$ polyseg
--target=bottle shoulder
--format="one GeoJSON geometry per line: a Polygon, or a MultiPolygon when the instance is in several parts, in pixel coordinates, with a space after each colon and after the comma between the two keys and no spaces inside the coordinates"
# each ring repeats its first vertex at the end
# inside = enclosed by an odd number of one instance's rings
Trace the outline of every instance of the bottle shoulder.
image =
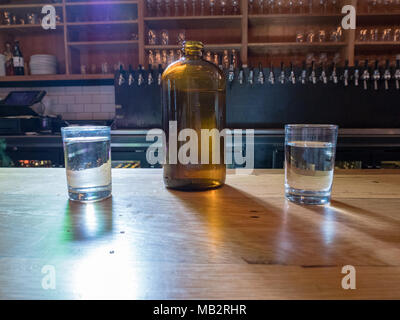
{"type": "Polygon", "coordinates": [[[212,63],[203,59],[197,59],[195,60],[183,58],[179,60],[174,62],[167,67],[164,71],[162,75],[162,80],[176,80],[189,78],[193,79],[204,80],[209,79],[214,81],[217,80],[224,83],[225,81],[225,76],[223,72],[217,67],[212,63]]]}

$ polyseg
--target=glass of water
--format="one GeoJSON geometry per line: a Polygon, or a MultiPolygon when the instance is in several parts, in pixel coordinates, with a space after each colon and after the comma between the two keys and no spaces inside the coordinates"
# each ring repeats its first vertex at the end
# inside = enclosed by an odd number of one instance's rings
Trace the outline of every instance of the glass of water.
{"type": "Polygon", "coordinates": [[[285,126],[285,194],[286,198],[294,202],[304,204],[313,204],[322,205],[330,202],[335,160],[335,155],[338,129],[337,125],[290,124],[285,126]]]}
{"type": "Polygon", "coordinates": [[[75,127],[65,127],[61,129],[64,149],[64,155],[69,196],[70,200],[85,202],[91,202],[101,200],[111,196],[111,159],[110,136],[110,127],[104,126],[77,126],[75,127]]]}

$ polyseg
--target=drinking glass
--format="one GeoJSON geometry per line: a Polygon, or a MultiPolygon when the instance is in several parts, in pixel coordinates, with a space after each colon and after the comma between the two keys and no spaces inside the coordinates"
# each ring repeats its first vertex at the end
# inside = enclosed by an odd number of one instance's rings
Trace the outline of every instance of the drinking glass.
{"type": "Polygon", "coordinates": [[[111,158],[110,135],[110,127],[104,126],[77,126],[75,127],[64,127],[61,129],[63,141],[65,165],[66,171],[69,199],[74,201],[89,202],[98,201],[111,196],[111,158]]]}
{"type": "Polygon", "coordinates": [[[326,204],[330,202],[335,160],[335,155],[338,129],[337,125],[290,124],[289,124],[285,126],[285,194],[286,198],[293,202],[303,204],[326,204]]]}

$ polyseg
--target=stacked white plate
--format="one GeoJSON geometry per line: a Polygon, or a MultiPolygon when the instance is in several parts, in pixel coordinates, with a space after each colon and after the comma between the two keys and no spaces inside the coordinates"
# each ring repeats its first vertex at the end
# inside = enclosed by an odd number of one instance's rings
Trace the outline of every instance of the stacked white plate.
{"type": "Polygon", "coordinates": [[[39,54],[37,55],[32,55],[30,59],[30,70],[32,75],[49,74],[56,74],[57,72],[57,61],[55,56],[53,55],[39,54]]]}

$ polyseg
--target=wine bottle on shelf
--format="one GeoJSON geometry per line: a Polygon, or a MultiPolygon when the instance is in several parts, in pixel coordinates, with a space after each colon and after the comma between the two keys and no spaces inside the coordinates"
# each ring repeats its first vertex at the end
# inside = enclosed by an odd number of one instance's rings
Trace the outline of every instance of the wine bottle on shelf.
{"type": "Polygon", "coordinates": [[[19,45],[19,41],[15,41],[14,45],[13,56],[13,65],[14,75],[24,75],[24,61],[22,53],[19,45]]]}

